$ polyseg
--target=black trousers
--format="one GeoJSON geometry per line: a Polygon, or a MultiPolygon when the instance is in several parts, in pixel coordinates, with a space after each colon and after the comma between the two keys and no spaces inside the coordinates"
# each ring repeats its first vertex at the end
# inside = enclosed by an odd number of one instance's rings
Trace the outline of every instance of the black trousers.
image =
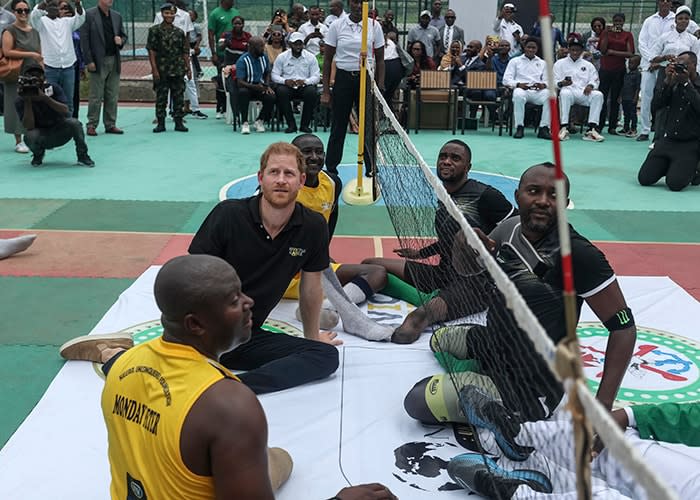
{"type": "Polygon", "coordinates": [[[621,93],[624,80],[625,70],[613,71],[609,71],[601,69],[599,72],[600,81],[599,90],[603,93],[604,99],[598,126],[602,129],[605,125],[608,114],[608,98],[610,103],[609,112],[609,118],[608,125],[609,129],[614,129],[617,127],[619,118],[619,105],[618,101],[621,93]]]}
{"type": "Polygon", "coordinates": [[[76,152],[78,156],[87,154],[88,150],[87,146],[85,142],[83,127],[79,120],[72,118],[66,118],[66,119],[50,128],[37,128],[26,131],[24,138],[24,142],[34,155],[41,155],[47,150],[62,146],[69,142],[72,139],[75,143],[76,152]]]}
{"type": "MultiPolygon", "coordinates": [[[[338,351],[334,346],[284,334],[266,332],[258,329],[253,331],[253,336],[249,342],[222,356],[220,362],[229,369],[250,370],[238,376],[256,394],[268,393],[283,390],[328,377],[337,370],[339,363],[338,351]]],[[[114,362],[126,351],[121,351],[103,364],[102,370],[106,377],[114,362]]]]}
{"type": "Polygon", "coordinates": [[[637,104],[635,101],[631,101],[623,100],[622,105],[624,116],[624,121],[623,126],[624,130],[637,130],[637,104]]]}
{"type": "Polygon", "coordinates": [[[297,129],[292,106],[292,100],[300,98],[303,102],[303,108],[300,125],[301,128],[307,128],[311,122],[314,111],[318,103],[318,91],[315,85],[307,85],[303,87],[294,89],[283,84],[279,84],[276,88],[277,104],[286,121],[288,127],[297,129]]]}
{"type": "Polygon", "coordinates": [[[699,158],[699,143],[698,139],[687,141],[674,141],[667,138],[663,138],[655,142],[653,148],[642,165],[638,174],[638,180],[641,185],[646,186],[652,185],[665,176],[666,183],[671,191],[680,191],[690,184],[695,174],[699,158]]]}
{"type": "MultiPolygon", "coordinates": [[[[75,79],[74,92],[72,97],[73,103],[73,110],[72,117],[78,119],[79,117],[80,93],[80,74],[81,76],[80,66],[78,62],[74,64],[75,75],[75,79]]],[[[71,95],[66,97],[71,98],[71,95]]]]}
{"type": "Polygon", "coordinates": [[[402,64],[400,58],[395,58],[397,59],[385,60],[385,91],[383,97],[391,107],[391,100],[404,75],[404,69],[402,64]]]}
{"type": "Polygon", "coordinates": [[[269,121],[272,115],[272,111],[276,100],[275,94],[268,94],[255,90],[239,87],[237,90],[237,98],[238,108],[241,118],[241,123],[248,121],[249,104],[251,100],[260,100],[263,104],[259,119],[265,122],[269,121]]]}
{"type": "Polygon", "coordinates": [[[339,363],[338,349],[328,344],[283,334],[269,332],[254,328],[251,340],[221,357],[220,362],[229,369],[249,370],[238,377],[257,394],[261,394],[283,390],[328,377],[337,370],[339,363]]]}
{"type": "MultiPolygon", "coordinates": [[[[329,172],[337,173],[337,167],[341,163],[350,114],[353,108],[359,108],[360,82],[360,72],[350,72],[338,69],[336,73],[336,77],[332,91],[332,110],[331,127],[326,154],[326,167],[329,172]]],[[[365,132],[364,165],[366,174],[370,175],[373,170],[374,157],[372,153],[374,146],[374,117],[373,108],[369,98],[371,93],[367,90],[367,103],[365,121],[365,132]]],[[[371,82],[368,75],[367,88],[370,89],[371,82]]]]}
{"type": "Polygon", "coordinates": [[[216,111],[221,113],[225,113],[227,108],[226,97],[224,86],[224,81],[222,73],[223,64],[219,63],[217,66],[217,76],[213,78],[216,85],[216,111]]]}

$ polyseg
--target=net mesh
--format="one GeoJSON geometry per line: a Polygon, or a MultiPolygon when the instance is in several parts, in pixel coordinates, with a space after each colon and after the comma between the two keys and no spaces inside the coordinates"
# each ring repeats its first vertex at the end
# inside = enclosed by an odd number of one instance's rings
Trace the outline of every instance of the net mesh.
{"type": "MultiPolygon", "coordinates": [[[[472,180],[467,188],[448,194],[440,179],[451,176],[449,169],[436,172],[429,168],[395,118],[394,113],[373,83],[370,104],[374,109],[374,142],[375,176],[399,242],[400,255],[408,257],[405,279],[423,292],[439,291],[423,305],[424,314],[410,316],[394,335],[410,343],[420,334],[431,335],[431,346],[444,371],[418,382],[404,400],[409,415],[428,424],[453,423],[456,440],[464,447],[463,453],[452,459],[446,469],[454,486],[473,489],[490,498],[529,498],[553,493],[575,498],[578,484],[575,468],[590,457],[586,452],[577,457],[572,419],[585,417],[571,412],[564,388],[554,370],[555,342],[565,337],[562,294],[542,286],[540,280],[516,286],[508,277],[507,263],[495,261],[472,226],[488,234],[508,212],[510,206],[503,196],[472,180]],[[485,213],[481,196],[489,198],[488,207],[497,215],[485,213]]],[[[674,494],[653,474],[590,393],[586,392],[584,412],[596,425],[595,431],[606,439],[607,449],[592,465],[594,476],[591,493],[598,498],[674,498],[674,494]]]]}

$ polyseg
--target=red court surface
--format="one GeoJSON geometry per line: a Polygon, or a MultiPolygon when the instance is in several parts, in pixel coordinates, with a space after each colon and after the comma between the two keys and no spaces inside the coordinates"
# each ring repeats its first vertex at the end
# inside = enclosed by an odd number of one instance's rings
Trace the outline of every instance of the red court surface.
{"type": "MultiPolygon", "coordinates": [[[[40,236],[29,250],[10,259],[0,261],[0,276],[80,277],[109,278],[136,278],[150,266],[162,264],[174,256],[185,254],[192,238],[190,234],[78,231],[34,231],[40,236]]],[[[694,262],[700,250],[700,244],[673,244],[606,242],[595,242],[606,255],[618,275],[634,276],[668,276],[700,301],[700,266],[688,266],[687,262],[694,262]]],[[[335,236],[331,244],[331,255],[336,262],[359,263],[364,258],[374,256],[395,257],[393,250],[399,246],[396,237],[382,237],[335,236]]],[[[30,231],[0,230],[0,238],[10,238],[30,231]]]]}

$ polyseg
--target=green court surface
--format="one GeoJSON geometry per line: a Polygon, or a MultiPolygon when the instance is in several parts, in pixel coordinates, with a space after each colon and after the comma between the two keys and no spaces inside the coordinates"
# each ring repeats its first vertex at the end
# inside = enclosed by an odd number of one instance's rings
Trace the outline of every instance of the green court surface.
{"type": "MultiPolygon", "coordinates": [[[[4,444],[30,411],[62,364],[56,349],[66,340],[89,332],[125,288],[154,261],[173,233],[193,233],[218,199],[219,189],[229,181],[257,171],[260,154],[269,143],[294,137],[277,132],[241,136],[210,113],[208,121],[189,120],[190,134],[174,133],[169,121],[167,134],[152,134],[152,108],[121,108],[118,123],[126,132],[123,136],[104,135],[88,138],[90,153],[97,165],[94,169],[76,166],[72,145],[47,153],[43,168],[31,168],[29,155],[14,154],[12,136],[6,135],[0,149],[0,238],[26,231],[40,231],[39,239],[28,253],[0,262],[0,314],[4,320],[0,342],[0,400],[5,410],[0,413],[0,445],[4,444]],[[112,259],[121,271],[109,274],[110,263],[99,260],[112,259]],[[105,232],[124,232],[124,238],[117,234],[106,238],[105,232]],[[149,258],[136,259],[147,248],[149,258]],[[162,240],[153,241],[153,233],[162,234],[162,240]]],[[[577,230],[591,239],[612,242],[700,243],[700,188],[695,187],[673,194],[662,185],[644,189],[636,183],[636,173],[647,153],[647,145],[622,137],[610,137],[602,144],[583,142],[577,134],[563,145],[565,167],[571,179],[574,208],[568,213],[577,230]]],[[[519,141],[487,130],[455,136],[472,146],[474,170],[517,177],[527,166],[552,159],[551,143],[534,138],[532,129],[519,141]]],[[[384,206],[343,207],[335,235],[358,236],[392,236],[394,232],[384,206]]],[[[454,137],[448,131],[423,131],[409,136],[430,166],[434,165],[440,146],[454,137]]],[[[695,276],[700,246],[688,246],[684,254],[689,274],[695,276]]],[[[356,158],[357,136],[348,135],[343,162],[349,164],[356,158]]],[[[318,131],[325,143],[329,133],[318,131]]]]}

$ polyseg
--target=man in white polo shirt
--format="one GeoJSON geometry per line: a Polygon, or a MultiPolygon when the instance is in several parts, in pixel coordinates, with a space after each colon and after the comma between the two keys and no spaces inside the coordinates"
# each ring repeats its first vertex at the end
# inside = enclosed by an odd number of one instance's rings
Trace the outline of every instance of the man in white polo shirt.
{"type": "MultiPolygon", "coordinates": [[[[73,31],[78,29],[85,23],[85,12],[82,7],[80,0],[75,0],[75,7],[76,15],[72,17],[59,17],[59,0],[47,0],[35,5],[30,17],[30,24],[39,34],[41,42],[41,52],[44,59],[46,82],[54,86],[59,86],[67,96],[73,96],[75,85],[75,71],[74,66],[76,59],[72,36],[73,31]]],[[[73,112],[73,100],[69,98],[67,104],[70,116],[73,112]]]]}
{"type": "Polygon", "coordinates": [[[324,23],[320,22],[321,12],[320,7],[316,6],[312,6],[308,8],[309,16],[309,21],[303,24],[299,27],[298,32],[305,36],[304,41],[306,50],[310,52],[315,56],[319,54],[320,50],[320,43],[324,38],[328,31],[328,27],[324,23]]]}
{"type": "Polygon", "coordinates": [[[331,0],[329,4],[329,8],[330,14],[325,18],[324,22],[326,26],[330,27],[336,20],[347,17],[348,15],[344,10],[344,5],[342,0],[331,0]]]}
{"type": "Polygon", "coordinates": [[[672,4],[671,0],[658,0],[658,12],[645,19],[638,38],[638,46],[641,57],[640,67],[642,72],[641,89],[640,95],[641,101],[641,129],[636,141],[648,141],[651,128],[651,105],[657,78],[657,69],[650,70],[651,61],[657,54],[653,53],[654,44],[663,34],[674,29],[675,21],[675,15],[671,8],[672,4]]]}
{"type": "Polygon", "coordinates": [[[517,139],[522,139],[524,135],[524,124],[525,104],[529,102],[543,107],[539,127],[538,138],[550,140],[551,136],[549,128],[550,122],[550,110],[547,104],[548,99],[546,68],[545,62],[536,55],[540,44],[538,38],[530,37],[524,45],[524,54],[510,60],[503,76],[503,86],[513,89],[514,123],[516,131],[513,137],[517,139]]]}
{"type": "MultiPolygon", "coordinates": [[[[360,57],[362,37],[362,0],[350,0],[350,15],[331,24],[325,39],[323,75],[323,91],[320,102],[326,106],[331,105],[333,109],[331,127],[326,156],[326,167],[329,172],[337,173],[337,167],[341,161],[350,113],[355,104],[359,105],[360,67],[360,57]],[[332,92],[330,86],[331,64],[335,55],[336,76],[332,92]]],[[[381,24],[373,19],[369,19],[367,39],[367,64],[374,67],[375,80],[380,90],[384,90],[384,37],[381,24]]],[[[369,148],[365,148],[365,172],[369,174],[371,170],[371,162],[369,148]]],[[[369,145],[372,141],[371,134],[372,127],[366,126],[365,140],[369,145]]],[[[372,124],[371,116],[367,116],[366,125],[372,124]]],[[[371,114],[371,107],[367,107],[367,112],[371,114]]]]}
{"type": "Polygon", "coordinates": [[[318,99],[317,85],[320,81],[320,71],[316,57],[304,48],[304,35],[298,32],[293,32],[289,38],[290,48],[277,57],[273,66],[271,77],[272,82],[276,84],[275,90],[277,98],[277,103],[287,122],[285,133],[291,133],[298,132],[291,103],[292,99],[303,99],[303,107],[300,128],[303,133],[311,133],[310,124],[318,99]]]}
{"type": "Polygon", "coordinates": [[[509,42],[511,49],[509,56],[512,58],[522,53],[520,42],[520,38],[524,33],[522,28],[514,19],[517,10],[514,4],[510,3],[506,3],[502,7],[500,12],[494,23],[494,33],[498,35],[501,39],[509,42]]]}
{"type": "Polygon", "coordinates": [[[584,48],[583,42],[580,36],[572,34],[567,41],[569,52],[567,57],[559,60],[553,65],[554,79],[560,91],[559,100],[561,127],[559,135],[559,139],[563,141],[569,138],[568,124],[571,107],[575,104],[589,106],[588,121],[588,129],[582,140],[601,142],[605,139],[597,130],[604,99],[602,92],[597,90],[600,82],[598,72],[593,64],[581,58],[584,48]]]}

